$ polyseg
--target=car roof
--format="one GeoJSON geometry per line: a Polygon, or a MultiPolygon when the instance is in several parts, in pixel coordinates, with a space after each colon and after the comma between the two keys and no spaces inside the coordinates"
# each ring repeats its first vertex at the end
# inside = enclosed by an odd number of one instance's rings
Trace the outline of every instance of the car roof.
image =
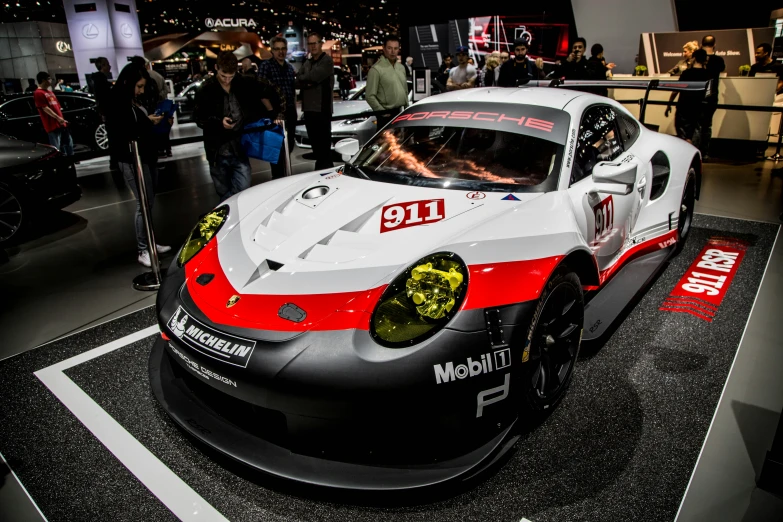
{"type": "MultiPolygon", "coordinates": [[[[32,92],[25,92],[23,93],[13,93],[2,95],[0,95],[0,103],[2,103],[18,99],[29,97],[33,97],[34,93],[32,92]]],[[[94,95],[88,93],[73,91],[74,92],[60,91],[56,91],[54,94],[59,97],[60,96],[72,96],[86,98],[90,99],[94,99],[94,95]]]]}
{"type": "Polygon", "coordinates": [[[458,102],[472,102],[515,103],[529,105],[534,105],[553,108],[562,110],[569,102],[578,97],[587,95],[582,92],[565,89],[538,87],[504,88],[498,87],[487,87],[458,90],[428,97],[418,102],[417,105],[429,103],[458,102]]]}

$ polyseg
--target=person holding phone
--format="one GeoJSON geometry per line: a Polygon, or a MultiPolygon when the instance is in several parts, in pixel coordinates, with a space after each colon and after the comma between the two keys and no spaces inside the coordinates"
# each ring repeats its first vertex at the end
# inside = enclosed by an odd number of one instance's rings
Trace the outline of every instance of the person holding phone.
{"type": "Polygon", "coordinates": [[[574,80],[582,80],[589,79],[590,75],[588,69],[588,61],[585,57],[586,45],[586,40],[579,36],[572,45],[572,49],[565,62],[558,67],[554,76],[558,78],[574,80]]]}
{"type": "Polygon", "coordinates": [[[238,59],[232,52],[223,52],[217,57],[216,74],[203,82],[195,97],[194,119],[198,126],[203,129],[204,145],[216,193],[222,201],[250,187],[251,181],[251,169],[249,159],[241,144],[242,131],[245,125],[255,122],[263,118],[275,119],[281,108],[281,100],[277,91],[268,81],[238,74],[238,59]]]}
{"type": "MultiPolygon", "coordinates": [[[[136,141],[141,161],[147,198],[151,210],[153,206],[157,179],[157,151],[153,126],[161,124],[163,115],[150,114],[144,106],[143,99],[146,85],[151,81],[146,71],[130,63],[122,71],[110,92],[110,103],[107,108],[106,125],[112,137],[109,143],[111,156],[117,163],[119,169],[137,201],[135,216],[135,229],[139,263],[147,267],[151,266],[147,238],[142,215],[136,171],[136,159],[131,147],[131,142],[136,141]]],[[[155,245],[159,255],[171,251],[169,246],[155,245]]]]}

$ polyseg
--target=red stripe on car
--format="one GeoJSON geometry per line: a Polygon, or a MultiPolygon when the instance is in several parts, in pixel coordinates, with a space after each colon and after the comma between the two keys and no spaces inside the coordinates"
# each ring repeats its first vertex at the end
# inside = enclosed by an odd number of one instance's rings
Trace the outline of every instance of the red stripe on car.
{"type": "Polygon", "coordinates": [[[323,294],[299,294],[291,295],[269,294],[243,294],[232,286],[221,267],[215,242],[198,254],[200,263],[187,263],[186,268],[186,284],[191,297],[196,305],[213,323],[245,328],[280,331],[334,330],[351,329],[368,330],[370,317],[376,303],[385,289],[385,285],[370,290],[323,294]],[[278,313],[282,305],[293,303],[306,312],[306,317],[298,323],[280,317],[278,313]],[[195,280],[202,273],[214,274],[213,280],[205,286],[198,285],[195,280]],[[226,306],[230,298],[235,295],[241,297],[230,309],[226,306]]]}
{"type": "Polygon", "coordinates": [[[468,291],[463,309],[473,309],[494,306],[500,306],[537,299],[551,274],[564,256],[554,256],[549,258],[468,266],[469,280],[468,291]]]}

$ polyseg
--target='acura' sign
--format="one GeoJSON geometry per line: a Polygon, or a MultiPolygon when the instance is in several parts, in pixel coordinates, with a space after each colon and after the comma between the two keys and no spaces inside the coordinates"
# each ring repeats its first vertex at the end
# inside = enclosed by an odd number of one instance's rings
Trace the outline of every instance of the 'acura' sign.
{"type": "Polygon", "coordinates": [[[243,27],[254,28],[258,26],[253,19],[239,19],[227,18],[219,19],[207,18],[204,25],[208,28],[235,27],[243,27]]]}

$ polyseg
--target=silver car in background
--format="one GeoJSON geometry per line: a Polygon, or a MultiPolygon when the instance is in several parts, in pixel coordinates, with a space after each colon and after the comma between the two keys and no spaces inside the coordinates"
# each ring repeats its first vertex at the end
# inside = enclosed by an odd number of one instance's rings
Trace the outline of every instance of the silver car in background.
{"type": "MultiPolygon", "coordinates": [[[[343,139],[352,138],[359,140],[360,147],[365,144],[377,131],[377,122],[375,116],[361,116],[361,113],[371,113],[372,109],[365,99],[366,85],[361,87],[345,101],[335,101],[333,107],[333,117],[353,115],[358,115],[348,119],[336,120],[332,122],[331,148],[334,149],[335,144],[343,139]]],[[[302,115],[295,133],[295,142],[299,147],[308,149],[312,148],[302,115]]],[[[408,82],[408,94],[409,104],[412,103],[412,84],[408,82]]]]}

